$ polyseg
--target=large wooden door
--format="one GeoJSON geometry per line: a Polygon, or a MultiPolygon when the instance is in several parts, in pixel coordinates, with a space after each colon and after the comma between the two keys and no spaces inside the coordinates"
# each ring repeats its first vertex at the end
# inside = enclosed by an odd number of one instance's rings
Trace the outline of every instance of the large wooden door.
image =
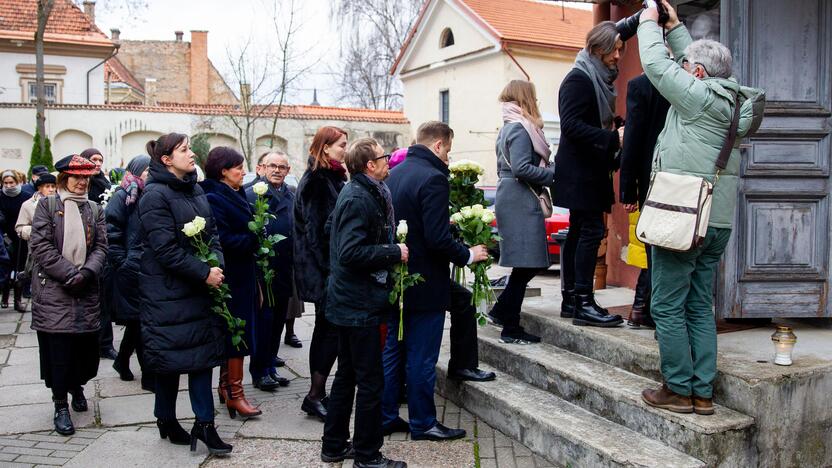
{"type": "Polygon", "coordinates": [[[717,313],[724,317],[832,317],[828,299],[830,276],[830,160],[832,156],[832,32],[832,0],[800,0],[778,1],[723,0],[721,10],[721,37],[734,53],[734,71],[741,83],[766,89],[768,102],[766,114],[760,132],[744,142],[741,185],[734,234],[724,257],[718,280],[717,313]]]}

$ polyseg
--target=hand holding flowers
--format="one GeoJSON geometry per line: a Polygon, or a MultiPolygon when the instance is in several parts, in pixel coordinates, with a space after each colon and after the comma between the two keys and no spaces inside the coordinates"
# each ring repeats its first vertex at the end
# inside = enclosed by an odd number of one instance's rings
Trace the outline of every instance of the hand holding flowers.
{"type": "Polygon", "coordinates": [[[266,227],[271,219],[276,217],[268,211],[269,206],[264,196],[268,190],[268,185],[264,182],[258,182],[251,188],[257,197],[254,207],[254,215],[252,221],[248,223],[249,230],[257,235],[259,244],[257,264],[260,268],[263,275],[266,292],[267,303],[270,307],[274,307],[275,301],[271,286],[275,276],[275,271],[269,266],[270,260],[275,254],[274,245],[286,238],[280,234],[266,235],[266,227]]]}
{"type": "MultiPolygon", "coordinates": [[[[490,224],[495,218],[494,214],[479,204],[474,205],[464,207],[459,211],[451,216],[451,221],[459,227],[461,236],[464,242],[471,246],[483,245],[487,248],[494,247],[501,238],[492,232],[490,224]]],[[[472,304],[477,305],[483,302],[492,302],[494,298],[487,272],[494,260],[489,256],[483,261],[469,265],[469,269],[474,273],[474,281],[472,285],[472,304]]],[[[486,319],[479,309],[477,315],[477,320],[480,325],[485,325],[486,319]]]]}

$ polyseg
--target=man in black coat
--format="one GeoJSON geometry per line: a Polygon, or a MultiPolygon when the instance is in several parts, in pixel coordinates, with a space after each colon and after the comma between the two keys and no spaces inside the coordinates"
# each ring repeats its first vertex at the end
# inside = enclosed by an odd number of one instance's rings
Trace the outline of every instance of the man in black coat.
{"type": "Polygon", "coordinates": [[[355,467],[377,467],[404,468],[407,464],[386,459],[379,451],[383,443],[381,396],[384,384],[384,372],[382,367],[380,326],[389,307],[388,299],[392,284],[391,269],[399,263],[408,261],[407,245],[395,243],[393,206],[389,190],[383,181],[388,175],[388,158],[376,140],[365,137],[354,142],[344,160],[352,178],[341,192],[330,218],[330,275],[327,288],[326,318],[338,328],[338,367],[331,390],[323,436],[321,456],[323,462],[342,462],[354,448],[355,467]],[[357,388],[355,428],[352,445],[348,443],[353,400],[357,388]]]}
{"type": "Polygon", "coordinates": [[[257,334],[259,343],[268,345],[259,347],[251,358],[250,369],[254,386],[265,391],[273,391],[279,386],[288,386],[290,381],[278,373],[277,369],[279,344],[286,318],[289,300],[292,296],[293,258],[293,243],[292,239],[293,223],[292,211],[295,197],[293,191],[284,181],[290,170],[287,154],[276,151],[264,154],[258,162],[259,173],[258,180],[246,188],[247,199],[253,206],[258,196],[254,191],[254,185],[261,181],[267,184],[267,192],[263,195],[269,207],[268,212],[274,216],[266,227],[267,235],[280,235],[285,237],[275,247],[275,256],[270,259],[270,267],[276,273],[271,285],[275,305],[271,307],[264,301],[258,320],[257,334]]]}
{"type": "Polygon", "coordinates": [[[623,44],[613,22],[598,23],[588,34],[586,47],[577,55],[575,66],[566,76],[560,88],[558,105],[561,123],[561,139],[555,161],[554,205],[570,209],[569,231],[563,250],[562,278],[564,295],[561,310],[561,317],[573,318],[574,325],[617,326],[623,321],[620,316],[611,314],[595,302],[593,291],[594,273],[598,249],[605,234],[604,213],[609,212],[614,201],[612,174],[615,169],[615,156],[621,144],[623,128],[615,129],[615,93],[614,81],[618,73],[617,65],[623,44]]]}
{"type": "MultiPolygon", "coordinates": [[[[620,200],[627,212],[631,213],[642,207],[646,199],[650,182],[654,149],[659,135],[664,127],[670,104],[652,85],[646,75],[642,75],[629,81],[627,95],[627,122],[621,159],[620,188],[620,200]]],[[[640,271],[631,313],[627,324],[634,327],[645,326],[654,327],[649,308],[649,302],[651,285],[649,265],[650,259],[650,248],[646,244],[648,268],[640,271]]]]}
{"type": "Polygon", "coordinates": [[[445,316],[451,301],[450,263],[461,266],[484,260],[489,256],[484,246],[475,246],[470,249],[453,239],[450,232],[448,167],[447,162],[454,132],[442,122],[428,122],[418,127],[417,144],[409,148],[407,158],[392,171],[388,182],[392,195],[397,220],[406,220],[408,225],[407,243],[411,253],[409,267],[410,273],[419,273],[426,281],[407,289],[404,299],[404,341],[397,340],[398,314],[394,314],[389,326],[384,355],[385,382],[383,404],[385,430],[389,432],[394,428],[407,424],[398,415],[398,406],[401,374],[406,359],[409,426],[413,440],[444,440],[465,437],[465,430],[448,428],[437,422],[433,396],[436,376],[435,367],[439,353],[445,316]]]}

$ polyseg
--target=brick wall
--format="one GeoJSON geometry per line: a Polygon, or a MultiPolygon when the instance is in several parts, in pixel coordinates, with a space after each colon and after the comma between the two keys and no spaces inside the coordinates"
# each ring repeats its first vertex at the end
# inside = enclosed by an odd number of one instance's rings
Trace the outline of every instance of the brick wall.
{"type": "Polygon", "coordinates": [[[189,58],[190,64],[190,103],[195,104],[209,104],[209,63],[207,55],[207,31],[195,31],[191,30],[190,54],[189,58]]]}

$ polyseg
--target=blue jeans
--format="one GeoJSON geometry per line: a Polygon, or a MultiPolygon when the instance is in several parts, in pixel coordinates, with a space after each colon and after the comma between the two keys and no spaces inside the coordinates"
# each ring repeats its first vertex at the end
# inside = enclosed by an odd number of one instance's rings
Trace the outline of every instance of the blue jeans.
{"type": "MultiPolygon", "coordinates": [[[[214,422],[214,406],[211,386],[212,380],[212,368],[188,373],[189,395],[193,412],[198,422],[214,422]]],[[[167,420],[176,419],[176,403],[178,392],[180,374],[156,374],[155,405],[154,414],[158,419],[167,420]]]]}
{"type": "Polygon", "coordinates": [[[436,369],[442,338],[445,312],[415,313],[404,313],[404,341],[398,342],[398,315],[397,310],[389,325],[385,348],[382,357],[384,369],[384,391],[382,401],[383,421],[386,426],[390,424],[399,416],[399,394],[401,387],[402,365],[405,369],[411,433],[417,435],[429,430],[437,423],[434,396],[436,369]]]}

